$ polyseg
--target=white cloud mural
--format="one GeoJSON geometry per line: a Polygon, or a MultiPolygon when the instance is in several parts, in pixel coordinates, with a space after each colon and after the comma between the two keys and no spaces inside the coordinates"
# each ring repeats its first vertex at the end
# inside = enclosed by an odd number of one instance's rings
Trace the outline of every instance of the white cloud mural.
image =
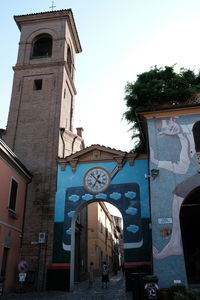
{"type": "Polygon", "coordinates": [[[75,212],[76,211],[69,211],[71,212],[67,213],[67,216],[72,218],[74,216],[75,212]]]}
{"type": "Polygon", "coordinates": [[[125,197],[130,199],[134,199],[136,197],[136,193],[132,191],[127,191],[129,192],[125,193],[125,197]]]}
{"type": "Polygon", "coordinates": [[[121,193],[116,192],[112,192],[114,193],[110,194],[110,198],[115,200],[119,200],[121,197],[121,193]]]}
{"type": "Polygon", "coordinates": [[[93,199],[93,195],[89,194],[84,194],[82,197],[83,200],[88,201],[93,199]]]}
{"type": "Polygon", "coordinates": [[[77,195],[71,195],[71,197],[70,195],[68,199],[71,201],[76,202],[79,200],[79,196],[77,195]]]}
{"type": "Polygon", "coordinates": [[[139,231],[139,227],[135,225],[130,225],[126,228],[127,230],[128,231],[132,233],[135,233],[139,231]]]}
{"type": "Polygon", "coordinates": [[[136,215],[138,210],[136,209],[138,208],[130,207],[125,211],[127,213],[125,214],[136,215]]]}
{"type": "Polygon", "coordinates": [[[98,194],[94,197],[97,199],[105,199],[103,200],[107,199],[107,195],[103,193],[99,194],[98,194]]]}

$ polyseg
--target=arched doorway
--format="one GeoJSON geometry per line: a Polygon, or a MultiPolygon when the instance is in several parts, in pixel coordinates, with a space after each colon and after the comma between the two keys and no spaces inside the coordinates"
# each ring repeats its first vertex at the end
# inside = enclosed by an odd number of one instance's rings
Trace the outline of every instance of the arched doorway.
{"type": "Polygon", "coordinates": [[[123,244],[123,218],[121,212],[114,206],[105,201],[89,201],[83,204],[78,207],[73,217],[71,226],[72,230],[71,239],[71,262],[70,285],[72,291],[73,289],[74,283],[78,283],[86,280],[88,277],[89,264],[92,262],[94,266],[94,273],[95,277],[99,277],[101,273],[101,269],[103,261],[108,263],[110,270],[110,274],[116,275],[124,261],[123,244]]]}
{"type": "Polygon", "coordinates": [[[200,284],[200,241],[199,237],[200,227],[200,187],[198,187],[187,196],[182,205],[180,213],[180,223],[182,236],[182,240],[184,252],[186,272],[187,274],[187,279],[189,284],[200,284]]]}

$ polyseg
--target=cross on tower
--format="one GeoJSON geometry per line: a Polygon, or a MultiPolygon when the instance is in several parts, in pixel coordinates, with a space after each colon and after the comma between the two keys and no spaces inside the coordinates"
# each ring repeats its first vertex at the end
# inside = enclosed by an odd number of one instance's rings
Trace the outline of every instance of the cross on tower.
{"type": "Polygon", "coordinates": [[[54,6],[54,1],[52,1],[52,3],[51,7],[48,7],[52,9],[52,12],[56,6],[54,6]]]}

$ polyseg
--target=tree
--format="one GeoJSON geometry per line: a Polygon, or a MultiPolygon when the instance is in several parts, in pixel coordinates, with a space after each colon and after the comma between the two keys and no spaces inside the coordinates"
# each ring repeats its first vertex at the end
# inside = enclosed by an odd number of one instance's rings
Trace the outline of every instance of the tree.
{"type": "Polygon", "coordinates": [[[181,68],[178,74],[174,70],[174,66],[166,66],[163,68],[159,68],[155,67],[150,69],[150,71],[143,73],[137,76],[137,80],[133,83],[128,82],[125,87],[125,98],[127,109],[123,116],[132,125],[131,129],[133,132],[132,138],[136,139],[136,144],[133,150],[135,152],[145,152],[145,142],[139,124],[137,116],[137,111],[149,111],[153,110],[157,107],[165,105],[177,105],[185,102],[193,96],[196,92],[200,90],[200,72],[197,76],[192,70],[181,68]]]}

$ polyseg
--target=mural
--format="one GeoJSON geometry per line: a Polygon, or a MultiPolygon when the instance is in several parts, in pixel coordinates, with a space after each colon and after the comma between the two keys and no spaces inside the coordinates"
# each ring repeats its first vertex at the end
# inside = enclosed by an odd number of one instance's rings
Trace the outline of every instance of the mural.
{"type": "Polygon", "coordinates": [[[64,224],[63,247],[66,251],[70,249],[71,232],[71,219],[73,216],[77,207],[83,203],[89,201],[106,201],[112,204],[118,208],[123,215],[124,229],[124,248],[138,248],[142,246],[143,242],[142,230],[141,225],[141,215],[140,198],[139,185],[135,183],[130,183],[126,184],[114,184],[110,185],[108,189],[103,193],[99,193],[95,195],[89,193],[82,187],[75,187],[67,189],[65,204],[65,217],[64,224]]]}
{"type": "MultiPolygon", "coordinates": [[[[193,116],[184,116],[153,120],[149,121],[149,131],[151,132],[150,141],[150,153],[151,167],[155,167],[161,170],[165,170],[168,171],[161,176],[163,176],[162,180],[164,183],[164,176],[166,180],[163,192],[164,198],[168,197],[168,201],[165,202],[165,207],[173,221],[170,238],[160,251],[154,243],[153,252],[154,259],[163,259],[169,256],[176,255],[183,255],[183,250],[181,240],[181,234],[179,216],[181,206],[186,196],[200,184],[200,175],[198,172],[198,166],[193,133],[193,127],[200,117],[196,115],[193,116]],[[172,202],[171,207],[169,210],[169,197],[172,197],[172,202]]],[[[152,184],[152,195],[153,197],[156,191],[156,186],[152,184]]],[[[162,211],[163,205],[160,205],[160,211],[155,212],[159,215],[165,212],[162,211]]],[[[160,244],[157,237],[153,240],[160,246],[160,244]]]]}
{"type": "Polygon", "coordinates": [[[112,204],[119,209],[123,216],[124,228],[124,238],[125,258],[127,262],[140,261],[150,261],[150,239],[151,241],[149,226],[150,219],[148,189],[148,181],[144,176],[147,172],[148,163],[146,159],[134,160],[134,165],[130,165],[128,161],[124,163],[123,167],[116,172],[116,162],[109,162],[78,164],[75,173],[69,165],[63,170],[58,164],[58,182],[56,198],[54,225],[54,262],[70,262],[71,240],[71,223],[74,215],[78,208],[82,205],[92,201],[104,201],[112,204]],[[97,193],[92,192],[92,189],[98,189],[97,193]],[[110,177],[110,182],[107,178],[106,172],[110,177]],[[94,169],[96,173],[90,171],[94,169]],[[138,249],[137,256],[135,253],[138,249]]]}

